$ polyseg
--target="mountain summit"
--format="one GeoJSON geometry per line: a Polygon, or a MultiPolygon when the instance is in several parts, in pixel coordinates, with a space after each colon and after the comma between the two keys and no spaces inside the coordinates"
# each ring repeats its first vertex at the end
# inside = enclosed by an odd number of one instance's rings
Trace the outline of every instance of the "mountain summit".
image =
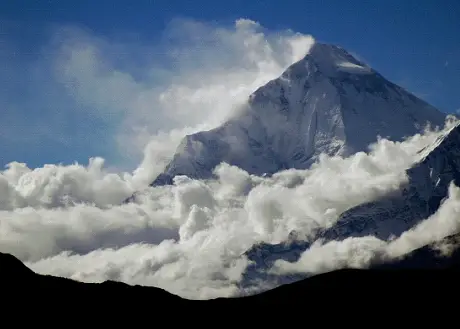
{"type": "Polygon", "coordinates": [[[186,136],[180,144],[172,160],[151,185],[172,184],[174,176],[181,175],[202,179],[211,177],[215,167],[222,162],[237,166],[254,175],[272,174],[287,168],[307,169],[321,153],[346,156],[359,151],[366,151],[369,144],[375,142],[379,136],[396,140],[422,132],[428,122],[433,126],[443,126],[446,115],[404,89],[389,81],[377,72],[354,57],[342,48],[334,45],[315,43],[304,58],[290,66],[279,78],[272,80],[251,94],[245,106],[230,119],[217,128],[186,136]]]}

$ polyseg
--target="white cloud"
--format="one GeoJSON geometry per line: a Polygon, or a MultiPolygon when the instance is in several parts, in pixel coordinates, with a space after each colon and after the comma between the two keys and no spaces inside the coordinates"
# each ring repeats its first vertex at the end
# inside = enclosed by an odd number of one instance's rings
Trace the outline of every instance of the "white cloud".
{"type": "Polygon", "coordinates": [[[109,173],[103,169],[104,159],[100,158],[91,158],[86,168],[78,164],[68,166],[56,165],[49,165],[31,170],[23,163],[11,162],[0,177],[0,181],[3,191],[0,206],[0,210],[9,210],[26,207],[41,207],[52,208],[69,205],[69,203],[82,202],[91,203],[99,207],[120,203],[135,191],[130,184],[121,178],[119,174],[109,173]]]}
{"type": "Polygon", "coordinates": [[[445,247],[439,242],[444,238],[460,232],[460,188],[451,183],[449,190],[449,196],[441,205],[437,212],[404,233],[396,239],[389,241],[384,241],[372,236],[354,238],[348,238],[342,241],[331,241],[324,244],[320,241],[316,241],[308,250],[303,253],[297,262],[291,263],[281,260],[275,262],[271,272],[279,274],[305,273],[312,274],[318,274],[341,268],[367,268],[374,262],[378,262],[404,258],[409,252],[427,245],[433,245],[440,249],[452,250],[450,246],[445,247]]]}
{"type": "MultiPolygon", "coordinates": [[[[69,277],[84,281],[120,280],[132,284],[155,285],[189,298],[207,298],[232,295],[238,292],[237,284],[248,263],[247,259],[240,256],[255,243],[263,241],[272,243],[284,240],[293,229],[308,236],[315,228],[331,225],[341,212],[364,201],[369,201],[396,190],[406,179],[404,171],[417,157],[416,152],[425,145],[432,143],[439,133],[428,132],[400,143],[381,140],[373,147],[370,154],[359,153],[349,158],[322,157],[320,163],[309,170],[288,170],[267,178],[252,176],[238,168],[223,164],[216,169],[217,180],[201,181],[177,176],[174,186],[150,188],[138,198],[138,203],[116,205],[132,189],[131,177],[104,172],[102,159],[93,159],[89,166],[48,166],[32,171],[22,164],[14,164],[1,175],[3,194],[0,215],[0,251],[13,253],[37,272],[69,277]]],[[[331,269],[348,264],[363,266],[383,242],[370,238],[331,243],[325,246],[317,244],[303,258],[316,271],[331,269]]],[[[413,239],[407,238],[404,247],[393,247],[406,250],[413,239]]],[[[448,216],[451,212],[441,209],[439,214],[448,216]]]]}

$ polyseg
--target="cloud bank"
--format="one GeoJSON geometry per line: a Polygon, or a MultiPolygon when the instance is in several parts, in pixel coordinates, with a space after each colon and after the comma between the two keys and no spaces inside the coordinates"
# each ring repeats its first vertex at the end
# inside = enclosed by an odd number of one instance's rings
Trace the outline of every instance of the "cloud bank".
{"type": "MultiPolygon", "coordinates": [[[[132,191],[130,178],[103,171],[103,159],[93,159],[88,166],[52,166],[31,170],[22,164],[14,164],[2,172],[1,178],[3,193],[0,215],[0,251],[13,253],[35,271],[90,282],[98,282],[110,279],[135,284],[158,286],[185,297],[201,299],[239,294],[238,285],[249,262],[242,254],[257,242],[275,243],[285,240],[293,229],[307,236],[317,228],[331,226],[343,211],[362,203],[396,191],[407,178],[404,170],[419,158],[417,151],[433,142],[440,132],[428,131],[422,135],[416,135],[403,142],[394,142],[382,139],[372,146],[369,154],[362,153],[346,158],[324,156],[309,170],[286,170],[268,178],[256,177],[225,163],[216,168],[217,180],[194,180],[183,176],[177,177],[173,186],[149,188],[139,195],[135,203],[120,204],[120,200],[132,191]]],[[[457,229],[458,225],[459,189],[453,185],[450,190],[450,198],[433,217],[389,244],[372,237],[334,242],[324,245],[318,242],[304,254],[297,264],[277,263],[275,270],[279,273],[296,272],[318,273],[345,266],[363,267],[385,247],[389,257],[398,257],[416,247],[457,229]]]]}
{"type": "Polygon", "coordinates": [[[308,250],[303,253],[297,262],[291,263],[281,260],[276,261],[274,266],[271,270],[272,273],[281,275],[302,273],[307,274],[319,274],[341,268],[367,268],[374,262],[382,262],[402,258],[409,252],[427,245],[432,245],[442,250],[444,246],[435,244],[446,237],[460,232],[460,188],[451,183],[449,190],[449,196],[441,205],[437,212],[404,233],[393,241],[384,241],[372,236],[348,238],[342,241],[331,241],[324,244],[320,241],[316,241],[308,250]]]}

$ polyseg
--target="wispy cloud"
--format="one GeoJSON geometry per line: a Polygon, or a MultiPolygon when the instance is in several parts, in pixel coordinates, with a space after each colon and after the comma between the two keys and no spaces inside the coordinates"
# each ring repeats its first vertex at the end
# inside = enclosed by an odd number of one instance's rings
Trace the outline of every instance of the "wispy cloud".
{"type": "Polygon", "coordinates": [[[128,46],[121,44],[113,44],[96,36],[88,35],[79,30],[72,29],[60,34],[58,42],[60,51],[57,66],[60,82],[65,85],[76,100],[96,109],[101,116],[122,116],[122,121],[116,138],[121,151],[127,151],[138,157],[142,151],[150,169],[148,173],[144,164],[137,172],[142,176],[144,181],[151,180],[171,156],[180,139],[187,134],[198,130],[212,128],[220,123],[259,86],[280,74],[282,70],[305,54],[313,41],[311,37],[290,32],[266,31],[257,23],[245,19],[237,20],[233,27],[225,28],[189,20],[175,20],[168,26],[159,45],[131,45],[130,52],[138,48],[153,56],[144,60],[144,75],[135,75],[136,65],[132,63],[130,55],[119,59],[116,55],[128,46]],[[156,55],[159,51],[162,55],[160,59],[156,55]],[[159,164],[154,170],[152,163],[159,164]]]}
{"type": "MultiPolygon", "coordinates": [[[[37,122],[31,129],[24,129],[21,135],[24,139],[28,131],[36,138],[40,138],[38,131],[52,135],[66,143],[70,148],[76,144],[89,145],[100,142],[118,149],[117,155],[124,163],[112,163],[119,166],[134,165],[144,156],[146,162],[159,164],[155,170],[150,166],[150,173],[144,166],[136,172],[143,175],[143,181],[150,180],[163,166],[184,134],[216,126],[225,118],[258,87],[278,75],[289,65],[304,56],[313,41],[312,37],[287,31],[267,31],[257,23],[247,19],[237,20],[233,26],[225,27],[189,20],[179,19],[171,22],[157,43],[148,44],[130,39],[110,39],[94,34],[90,31],[72,26],[65,26],[52,29],[48,42],[42,46],[42,51],[36,59],[26,63],[33,70],[21,71],[21,61],[12,66],[10,76],[16,76],[22,82],[28,80],[27,87],[30,92],[27,103],[20,93],[15,97],[4,98],[3,107],[11,110],[2,112],[3,117],[9,113],[18,124],[37,122]],[[37,121],[26,120],[38,106],[37,121]],[[92,129],[91,124],[97,125],[97,129],[92,129]],[[97,130],[102,137],[94,135],[97,130]]],[[[4,129],[10,140],[15,138],[15,131],[4,129]]],[[[11,59],[3,58],[3,62],[10,66],[11,59]]],[[[1,85],[9,85],[10,81],[4,80],[1,85]]]]}

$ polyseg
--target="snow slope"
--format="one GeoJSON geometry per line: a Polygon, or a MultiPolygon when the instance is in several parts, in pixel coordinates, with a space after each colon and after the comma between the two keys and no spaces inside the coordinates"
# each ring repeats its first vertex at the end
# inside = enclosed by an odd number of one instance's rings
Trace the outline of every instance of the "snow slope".
{"type": "Polygon", "coordinates": [[[186,175],[192,178],[208,178],[212,176],[212,171],[219,163],[224,162],[237,166],[255,175],[270,174],[288,168],[304,169],[309,167],[321,153],[345,155],[366,150],[369,144],[375,142],[378,135],[396,140],[422,131],[427,122],[442,127],[446,115],[400,87],[390,82],[374,70],[352,56],[343,49],[333,45],[316,43],[304,58],[290,66],[282,75],[256,90],[249,98],[247,104],[230,119],[219,127],[187,136],[182,140],[172,160],[165,169],[154,181],[152,185],[172,184],[174,176],[186,175]]]}

